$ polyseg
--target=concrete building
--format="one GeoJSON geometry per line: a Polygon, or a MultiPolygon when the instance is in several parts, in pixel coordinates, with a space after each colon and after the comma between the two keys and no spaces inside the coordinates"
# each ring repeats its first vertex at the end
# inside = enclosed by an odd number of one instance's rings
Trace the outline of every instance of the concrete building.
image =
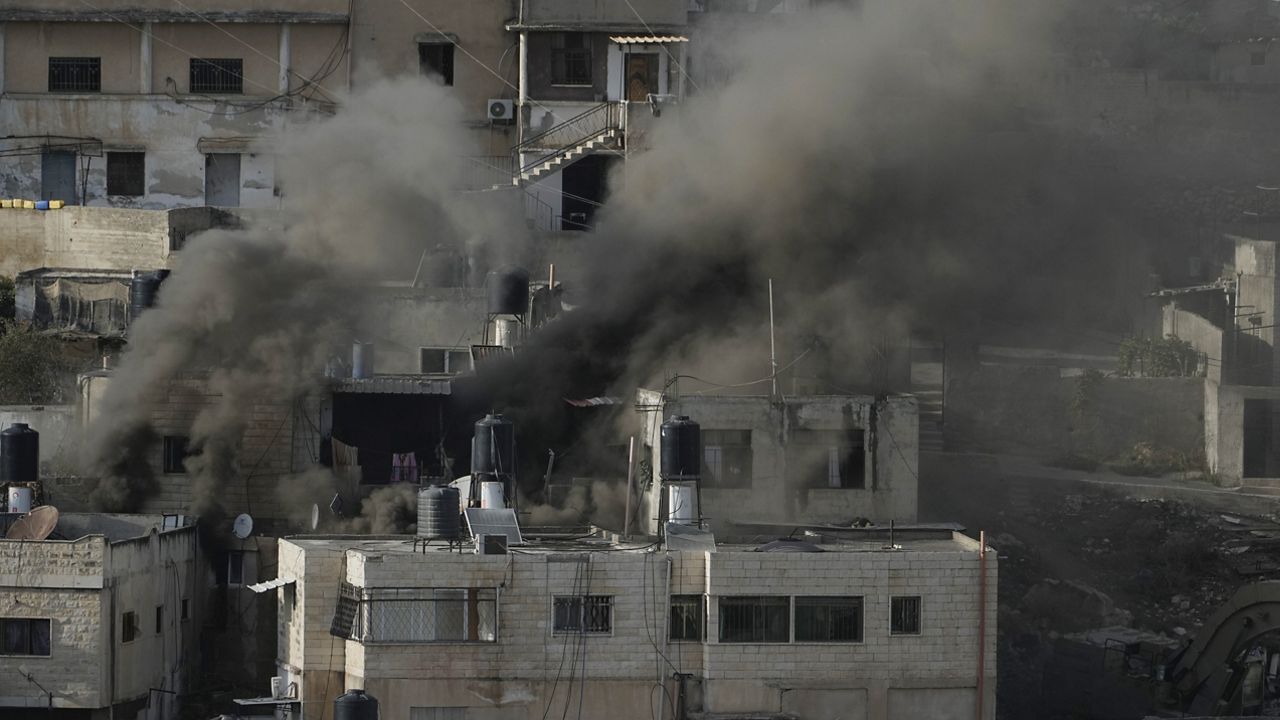
{"type": "Polygon", "coordinates": [[[146,515],[63,515],[49,540],[0,540],[0,636],[5,644],[0,655],[0,716],[76,718],[134,718],[158,720],[175,717],[180,695],[188,691],[200,664],[199,637],[205,592],[195,526],[177,527],[172,518],[146,515]]]}
{"type": "MultiPolygon", "coordinates": [[[[659,433],[662,422],[673,415],[686,415],[701,425],[703,460],[700,513],[717,529],[735,523],[827,523],[847,526],[860,518],[884,525],[891,521],[912,522],[916,519],[918,474],[918,411],[916,399],[910,396],[790,396],[777,400],[764,396],[728,395],[683,395],[675,399],[653,390],[639,390],[636,404],[642,414],[642,435],[654,468],[659,467],[659,433]]],[[[648,530],[656,535],[666,504],[658,477],[647,489],[648,530]]]]}
{"type": "Polygon", "coordinates": [[[322,718],[333,698],[348,688],[363,688],[378,699],[384,720],[423,718],[534,719],[566,711],[583,717],[652,718],[662,704],[662,717],[857,718],[957,718],[994,717],[997,570],[993,552],[981,559],[978,542],[948,531],[901,533],[891,546],[879,535],[808,536],[804,552],[773,552],[751,545],[717,545],[713,551],[677,551],[603,541],[534,541],[511,554],[483,555],[433,548],[417,553],[409,538],[316,536],[280,540],[278,674],[298,686],[303,718],[322,718]]]}

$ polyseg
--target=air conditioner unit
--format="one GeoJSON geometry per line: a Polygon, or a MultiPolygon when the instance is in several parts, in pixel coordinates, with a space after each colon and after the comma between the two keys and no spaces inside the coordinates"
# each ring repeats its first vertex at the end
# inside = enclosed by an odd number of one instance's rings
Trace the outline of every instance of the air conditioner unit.
{"type": "Polygon", "coordinates": [[[488,119],[492,121],[507,122],[514,120],[514,102],[509,99],[490,99],[488,102],[488,119]]]}

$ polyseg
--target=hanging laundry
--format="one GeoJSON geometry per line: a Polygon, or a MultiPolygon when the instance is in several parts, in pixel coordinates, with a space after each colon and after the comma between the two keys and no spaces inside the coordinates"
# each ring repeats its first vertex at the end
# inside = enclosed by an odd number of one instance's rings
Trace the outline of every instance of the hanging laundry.
{"type": "Polygon", "coordinates": [[[418,482],[418,471],[416,457],[415,453],[409,452],[407,453],[396,453],[392,455],[392,469],[390,482],[394,483],[401,482],[418,482]]]}

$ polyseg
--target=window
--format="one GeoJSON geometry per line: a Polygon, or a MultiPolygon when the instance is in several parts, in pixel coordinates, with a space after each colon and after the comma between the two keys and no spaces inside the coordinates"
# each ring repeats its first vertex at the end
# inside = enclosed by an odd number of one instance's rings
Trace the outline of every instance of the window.
{"type": "Polygon", "coordinates": [[[607,634],[612,632],[612,610],[613,600],[612,596],[589,595],[585,596],[555,596],[553,604],[553,633],[607,634]]]}
{"type": "Polygon", "coordinates": [[[891,635],[914,635],[920,633],[920,618],[921,596],[901,596],[891,598],[891,635]]]}
{"type": "Polygon", "coordinates": [[[740,596],[736,597],[721,597],[719,603],[719,640],[723,643],[787,643],[790,639],[790,598],[785,596],[740,596]]]}
{"type": "Polygon", "coordinates": [[[704,459],[703,478],[705,486],[715,488],[745,488],[751,486],[752,468],[751,430],[703,430],[702,437],[704,459]]]}
{"type": "Polygon", "coordinates": [[[161,634],[163,629],[163,606],[155,606],[155,634],[161,634]]]}
{"type": "Polygon", "coordinates": [[[141,196],[145,194],[145,152],[107,152],[107,194],[121,196],[141,196]]]}
{"type": "Polygon", "coordinates": [[[168,474],[181,474],[186,472],[185,459],[192,455],[189,446],[189,438],[185,436],[164,436],[162,444],[163,448],[163,473],[168,474]]]}
{"type": "Polygon", "coordinates": [[[180,619],[187,622],[190,618],[190,612],[189,599],[183,598],[181,601],[181,610],[180,619]]]}
{"type": "Polygon", "coordinates": [[[424,374],[456,374],[471,371],[471,356],[469,350],[449,348],[420,348],[420,372],[424,374]]]}
{"type": "Polygon", "coordinates": [[[439,78],[445,86],[452,86],[454,82],[454,45],[450,43],[419,43],[418,47],[419,51],[420,71],[422,75],[439,78]]]}
{"type": "Polygon", "coordinates": [[[141,634],[136,612],[129,611],[123,613],[122,618],[121,639],[123,643],[127,643],[137,639],[141,634]]]}
{"type": "Polygon", "coordinates": [[[1262,66],[1266,64],[1266,60],[1267,54],[1265,50],[1263,51],[1255,51],[1250,54],[1251,65],[1256,66],[1262,66]]]}
{"type": "Polygon", "coordinates": [[[795,642],[862,642],[862,597],[795,597],[795,642]]]}
{"type": "Polygon", "coordinates": [[[361,592],[357,589],[360,595],[350,637],[365,643],[492,642],[496,641],[497,617],[496,590],[491,588],[410,588],[366,589],[361,592]]]}
{"type": "Polygon", "coordinates": [[[190,62],[190,73],[189,92],[194,93],[219,94],[243,94],[243,59],[204,59],[192,58],[190,62]]]}
{"type": "Polygon", "coordinates": [[[816,488],[855,489],[865,488],[865,452],[863,431],[859,430],[846,431],[794,431],[789,444],[787,458],[789,474],[809,487],[816,488]]]}
{"type": "Polygon", "coordinates": [[[245,553],[242,551],[228,551],[227,556],[227,570],[226,577],[228,585],[240,585],[244,584],[244,557],[245,553]]]}
{"type": "Polygon", "coordinates": [[[0,654],[11,655],[49,656],[51,652],[51,621],[47,619],[0,618],[0,640],[3,644],[0,654]]]}
{"type": "Polygon", "coordinates": [[[553,37],[552,62],[552,83],[558,85],[575,85],[588,86],[592,84],[590,38],[586,33],[574,32],[556,33],[553,37]]]}
{"type": "Polygon", "coordinates": [[[465,720],[466,716],[466,707],[410,707],[409,720],[465,720]]]}
{"type": "Polygon", "coordinates": [[[101,59],[85,57],[50,57],[49,62],[49,74],[48,91],[53,92],[101,92],[101,59]]]}
{"type": "Polygon", "coordinates": [[[673,595],[671,601],[669,639],[673,641],[686,641],[701,642],[705,640],[705,597],[701,595],[673,595]]]}

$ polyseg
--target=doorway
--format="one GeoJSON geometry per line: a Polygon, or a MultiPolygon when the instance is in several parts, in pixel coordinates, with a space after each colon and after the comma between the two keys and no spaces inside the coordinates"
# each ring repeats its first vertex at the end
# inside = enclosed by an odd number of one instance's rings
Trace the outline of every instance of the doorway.
{"type": "Polygon", "coordinates": [[[1244,402],[1243,421],[1243,476],[1255,478],[1280,476],[1280,469],[1273,458],[1273,401],[1247,398],[1244,402]]]}
{"type": "Polygon", "coordinates": [[[233,153],[211,153],[206,155],[205,176],[205,205],[215,207],[240,207],[241,170],[241,155],[233,153]]]}
{"type": "Polygon", "coordinates": [[[42,156],[41,200],[60,200],[68,204],[78,204],[76,185],[76,153],[67,151],[45,151],[42,156]]]}
{"type": "Polygon", "coordinates": [[[565,167],[562,173],[562,191],[563,192],[561,230],[578,231],[590,230],[594,221],[595,212],[604,201],[608,190],[607,184],[609,172],[615,158],[605,155],[596,154],[587,156],[565,167]]]}
{"type": "Polygon", "coordinates": [[[641,102],[647,101],[650,94],[657,94],[659,90],[658,74],[659,62],[658,54],[654,53],[626,54],[626,97],[628,101],[641,102]]]}

